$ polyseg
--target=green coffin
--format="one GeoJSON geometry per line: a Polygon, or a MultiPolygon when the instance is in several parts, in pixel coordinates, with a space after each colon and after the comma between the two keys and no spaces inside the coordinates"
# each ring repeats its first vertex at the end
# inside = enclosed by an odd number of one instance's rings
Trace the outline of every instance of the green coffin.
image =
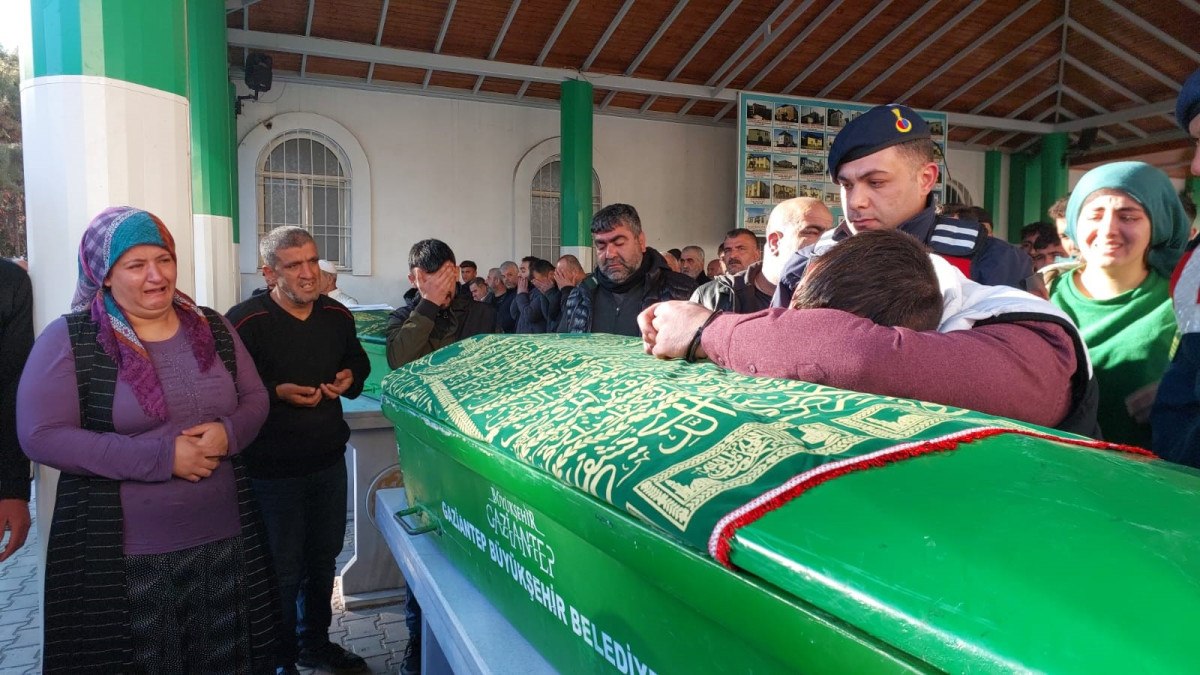
{"type": "Polygon", "coordinates": [[[436,542],[561,672],[690,673],[892,672],[896,671],[1195,672],[1191,625],[1200,612],[1200,475],[1138,453],[975,412],[782,380],[743,377],[706,364],[660,361],[642,354],[638,341],[613,336],[485,336],[456,343],[393,373],[383,381],[385,414],[394,422],[409,495],[440,528],[436,542]]]}
{"type": "Polygon", "coordinates": [[[371,371],[364,384],[362,395],[378,400],[382,396],[381,385],[382,381],[389,371],[386,355],[386,330],[390,310],[352,310],[352,315],[355,321],[357,336],[370,361],[371,371]]]}

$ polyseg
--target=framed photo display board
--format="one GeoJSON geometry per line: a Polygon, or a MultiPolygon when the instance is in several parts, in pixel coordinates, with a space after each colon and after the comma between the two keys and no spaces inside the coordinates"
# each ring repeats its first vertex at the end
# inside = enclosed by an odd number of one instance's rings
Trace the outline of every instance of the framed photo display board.
{"type": "MultiPolygon", "coordinates": [[[[836,225],[842,215],[839,189],[828,174],[827,158],[830,142],[846,124],[874,106],[818,99],[739,92],[739,127],[738,216],[741,226],[763,235],[773,205],[795,197],[821,198],[833,213],[836,225]]],[[[940,204],[945,194],[946,167],[945,160],[947,114],[920,110],[919,114],[930,124],[933,139],[939,151],[939,184],[933,191],[935,202],[940,204]]]]}

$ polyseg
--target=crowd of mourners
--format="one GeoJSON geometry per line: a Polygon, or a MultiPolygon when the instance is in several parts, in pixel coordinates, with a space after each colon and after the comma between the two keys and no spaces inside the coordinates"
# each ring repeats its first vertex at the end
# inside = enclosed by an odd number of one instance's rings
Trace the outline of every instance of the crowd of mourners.
{"type": "MultiPolygon", "coordinates": [[[[1192,260],[1194,207],[1161,170],[1140,161],[1116,162],[1095,167],[1047,211],[1048,221],[1024,226],[1017,246],[993,237],[992,216],[976,205],[934,203],[939,170],[929,125],[906,105],[878,106],[847,124],[833,142],[828,159],[829,174],[840,185],[843,217],[835,227],[831,210],[818,199],[794,198],[773,207],[762,237],[743,227],[728,231],[707,266],[702,245],[660,251],[648,246],[640,216],[631,204],[612,204],[597,211],[590,224],[596,265],[588,274],[573,254],[552,262],[532,256],[499,264],[480,279],[475,261],[457,262],[449,245],[432,238],[413,244],[409,257],[411,291],[388,324],[387,359],[392,369],[465,337],[489,333],[608,333],[641,338],[645,352],[664,358],[703,359],[747,375],[780,377],[973,409],[1116,443],[1151,448],[1168,460],[1200,467],[1200,357],[1196,340],[1200,260],[1192,260]]],[[[1180,97],[1178,117],[1192,138],[1200,138],[1200,76],[1197,72],[1180,97]]],[[[410,594],[408,616],[420,617],[420,608],[410,594]]],[[[1200,175],[1200,156],[1191,169],[1200,175]]]]}
{"type": "MultiPolygon", "coordinates": [[[[640,216],[628,203],[605,206],[590,221],[595,265],[589,273],[574,255],[503,262],[485,273],[437,238],[414,243],[407,262],[412,290],[388,320],[386,354],[392,369],[469,336],[494,333],[607,333],[640,338],[642,350],[659,358],[702,359],[749,376],[778,377],[977,410],[1107,441],[1149,448],[1166,460],[1200,468],[1200,258],[1193,254],[1195,209],[1162,171],[1138,160],[1103,164],[1087,172],[1041,222],[1022,227],[1018,246],[992,236],[991,215],[977,206],[935,204],[940,169],[929,126],[913,109],[894,104],[875,107],[848,123],[831,144],[827,170],[842,192],[839,222],[819,199],[795,198],[774,206],[762,236],[741,227],[727,232],[711,262],[697,243],[663,251],[649,247],[640,216]]],[[[0,260],[0,531],[9,531],[0,562],[20,548],[29,529],[29,459],[61,472],[46,546],[44,672],[297,672],[297,665],[344,673],[367,671],[365,660],[329,639],[335,559],[343,544],[347,482],[344,454],[349,434],[340,399],[357,397],[371,369],[333,266],[320,259],[314,237],[299,226],[275,228],[258,244],[268,287],[221,315],[177,291],[175,242],[163,221],[142,209],[112,206],[93,218],[80,241],[77,287],[69,311],[34,340],[31,281],[21,266],[0,260]]],[[[1199,71],[1184,83],[1175,114],[1181,127],[1200,144],[1199,71]]],[[[420,671],[420,607],[408,594],[410,641],[402,673],[420,671]]]]}
{"type": "Polygon", "coordinates": [[[1195,427],[1198,411],[1188,329],[1189,295],[1186,255],[1194,244],[1194,205],[1160,170],[1138,161],[1106,163],[1085,173],[1072,192],[1048,208],[1047,220],[1022,226],[1016,246],[993,236],[992,216],[980,206],[934,203],[938,171],[928,125],[909,107],[878,106],[847,125],[830,148],[829,173],[842,187],[841,221],[817,198],[790,199],[773,208],[762,236],[742,227],[728,231],[706,265],[704,247],[695,243],[662,252],[649,246],[637,209],[624,203],[605,206],[591,220],[596,267],[588,274],[573,254],[549,262],[532,256],[491,268],[483,279],[474,260],[457,264],[449,246],[433,238],[416,243],[410,253],[412,290],[390,319],[388,362],[393,368],[459,339],[481,333],[606,333],[642,337],[647,351],[662,357],[702,358],[751,375],[771,375],[970,408],[1114,442],[1152,448],[1167,459],[1200,465],[1195,427]]]}

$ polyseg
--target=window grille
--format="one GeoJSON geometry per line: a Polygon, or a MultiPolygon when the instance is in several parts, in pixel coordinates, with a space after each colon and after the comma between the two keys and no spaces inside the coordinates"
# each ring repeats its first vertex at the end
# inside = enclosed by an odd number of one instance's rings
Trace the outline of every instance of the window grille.
{"type": "Polygon", "coordinates": [[[346,171],[349,165],[339,147],[325,135],[312,131],[297,131],[282,136],[271,143],[265,151],[257,173],[258,211],[258,233],[260,237],[276,227],[284,225],[301,226],[312,234],[322,258],[329,260],[340,269],[350,269],[351,243],[350,201],[351,180],[346,171]]]}
{"type": "Polygon", "coordinates": [[[946,184],[945,191],[946,189],[944,203],[949,204],[956,204],[975,205],[967,188],[960,182],[953,179],[949,179],[946,184]]]}
{"type": "MultiPolygon", "coordinates": [[[[530,214],[531,254],[537,257],[554,262],[561,256],[561,163],[556,156],[545,163],[534,176],[531,187],[531,210],[530,214]]],[[[598,212],[602,205],[601,188],[598,176],[593,169],[592,178],[592,213],[598,212]]]]}

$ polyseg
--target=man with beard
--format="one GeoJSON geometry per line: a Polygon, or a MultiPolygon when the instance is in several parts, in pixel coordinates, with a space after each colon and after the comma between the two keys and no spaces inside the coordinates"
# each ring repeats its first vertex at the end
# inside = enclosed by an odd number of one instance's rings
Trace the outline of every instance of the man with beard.
{"type": "Polygon", "coordinates": [[[711,279],[705,273],[705,256],[702,248],[694,245],[689,245],[682,249],[680,258],[681,272],[696,280],[699,286],[707,282],[711,279]]]}
{"type": "Polygon", "coordinates": [[[535,257],[528,265],[529,273],[527,278],[523,277],[518,281],[518,292],[511,308],[516,319],[516,334],[526,334],[552,332],[552,324],[560,303],[560,292],[554,281],[555,266],[548,261],[535,257]]]}
{"type": "Polygon", "coordinates": [[[507,288],[504,284],[503,277],[499,268],[489,268],[485,281],[487,288],[487,293],[483,301],[494,306],[497,299],[507,292],[507,288]]]}
{"type": "Polygon", "coordinates": [[[518,266],[513,261],[505,261],[498,269],[498,275],[494,278],[489,271],[489,285],[492,289],[492,298],[491,303],[495,311],[495,317],[497,332],[508,333],[514,333],[516,328],[516,320],[512,315],[511,309],[516,296],[516,290],[520,274],[518,266]]]}
{"type": "Polygon", "coordinates": [[[583,333],[611,333],[630,336],[640,336],[636,317],[644,308],[661,301],[687,299],[696,288],[695,280],[681,273],[673,272],[657,251],[646,246],[646,240],[637,211],[629,204],[612,204],[602,209],[594,216],[590,226],[597,263],[594,273],[572,291],[562,317],[562,332],[583,333]]]}
{"type": "Polygon", "coordinates": [[[304,228],[285,226],[270,231],[260,242],[264,276],[273,290],[237,304],[227,314],[252,357],[270,398],[270,411],[260,433],[242,453],[261,509],[279,585],[281,605],[279,668],[282,673],[296,673],[296,664],[342,673],[369,671],[363,659],[329,640],[335,560],[342,548],[346,522],[347,474],[344,455],[350,429],[344,420],[340,397],[357,398],[370,371],[369,360],[357,338],[354,319],[344,306],[322,295],[318,250],[312,237],[304,228]]]}
{"type": "Polygon", "coordinates": [[[518,286],[520,278],[521,279],[529,280],[531,267],[534,262],[539,259],[535,256],[527,256],[522,258],[518,268],[518,286]]]}
{"type": "Polygon", "coordinates": [[[726,273],[731,275],[741,273],[754,263],[761,259],[761,252],[756,235],[751,230],[743,228],[737,228],[727,232],[721,247],[726,273]]]}
{"type": "MultiPolygon", "coordinates": [[[[690,300],[712,309],[744,314],[760,311],[769,307],[784,264],[795,251],[813,243],[826,231],[832,227],[832,212],[818,199],[800,197],[784,201],[772,210],[765,233],[766,243],[761,261],[753,263],[737,274],[723,274],[698,288],[690,300]]],[[[738,241],[730,248],[731,238],[727,238],[725,248],[737,252],[738,241]]],[[[735,239],[747,239],[743,234],[735,239]]],[[[748,232],[748,230],[736,230],[733,232],[748,232]]]]}

